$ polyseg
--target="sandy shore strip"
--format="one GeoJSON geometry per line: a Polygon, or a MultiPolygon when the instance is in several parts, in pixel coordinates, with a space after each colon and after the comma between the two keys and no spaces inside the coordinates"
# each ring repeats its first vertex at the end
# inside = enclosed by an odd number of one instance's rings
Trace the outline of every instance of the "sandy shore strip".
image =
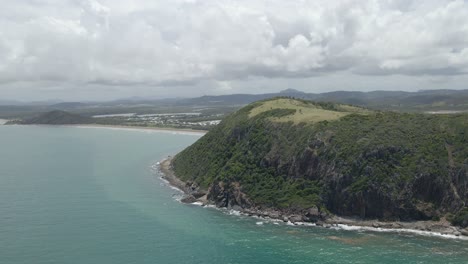
{"type": "MultiPolygon", "coordinates": [[[[286,214],[274,210],[258,210],[240,209],[239,211],[225,208],[218,208],[228,210],[230,214],[239,215],[244,215],[269,221],[269,220],[284,222],[288,225],[305,226],[316,226],[326,228],[360,231],[383,232],[406,233],[428,236],[432,236],[444,238],[455,239],[468,240],[468,229],[463,229],[450,225],[450,223],[444,219],[437,221],[390,222],[374,220],[363,220],[334,216],[324,221],[320,221],[316,223],[297,221],[293,220],[299,216],[286,214]]],[[[188,196],[191,194],[190,186],[176,176],[171,166],[172,157],[169,157],[159,162],[159,168],[162,174],[162,178],[168,181],[170,185],[182,191],[188,196]]],[[[191,200],[188,203],[211,207],[215,206],[211,202],[207,200],[206,195],[195,201],[191,200]]]]}
{"type": "Polygon", "coordinates": [[[186,134],[203,135],[205,134],[209,131],[204,130],[182,129],[175,128],[155,127],[132,126],[115,125],[111,125],[89,124],[78,124],[76,125],[60,125],[63,126],[71,127],[86,128],[99,128],[110,129],[129,130],[152,131],[157,132],[180,133],[186,134]]]}

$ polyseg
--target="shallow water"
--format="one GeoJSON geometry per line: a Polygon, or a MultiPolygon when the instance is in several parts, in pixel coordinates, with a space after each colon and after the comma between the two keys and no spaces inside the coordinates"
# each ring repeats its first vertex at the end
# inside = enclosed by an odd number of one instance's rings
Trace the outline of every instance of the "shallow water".
{"type": "Polygon", "coordinates": [[[181,204],[176,199],[180,194],[163,182],[152,167],[158,161],[182,149],[195,141],[200,136],[165,132],[66,127],[28,126],[0,126],[0,263],[224,263],[468,263],[468,241],[404,234],[336,230],[314,227],[296,227],[244,216],[232,215],[227,212],[198,206],[181,204]]]}

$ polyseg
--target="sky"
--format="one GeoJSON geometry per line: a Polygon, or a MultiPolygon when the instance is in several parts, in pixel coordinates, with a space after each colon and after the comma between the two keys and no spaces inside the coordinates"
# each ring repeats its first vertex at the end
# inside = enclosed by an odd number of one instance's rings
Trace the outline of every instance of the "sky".
{"type": "Polygon", "coordinates": [[[291,88],[314,93],[341,90],[369,91],[376,90],[468,89],[468,1],[422,0],[345,0],[341,1],[323,0],[310,1],[296,0],[102,0],[2,0],[0,11],[0,100],[108,100],[131,97],[163,98],[242,93],[266,93],[291,88]]]}

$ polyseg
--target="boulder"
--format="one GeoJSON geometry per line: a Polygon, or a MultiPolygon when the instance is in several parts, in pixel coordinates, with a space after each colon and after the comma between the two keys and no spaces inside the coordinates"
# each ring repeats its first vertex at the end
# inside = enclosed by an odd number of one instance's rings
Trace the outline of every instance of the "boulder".
{"type": "Polygon", "coordinates": [[[182,201],[180,202],[187,203],[193,203],[197,201],[197,199],[192,195],[188,195],[180,200],[182,201]]]}
{"type": "Polygon", "coordinates": [[[460,233],[465,236],[468,236],[468,228],[467,228],[460,230],[460,233]]]}
{"type": "Polygon", "coordinates": [[[302,216],[300,215],[292,215],[289,217],[289,221],[294,222],[292,223],[304,221],[302,220],[302,216]]]}

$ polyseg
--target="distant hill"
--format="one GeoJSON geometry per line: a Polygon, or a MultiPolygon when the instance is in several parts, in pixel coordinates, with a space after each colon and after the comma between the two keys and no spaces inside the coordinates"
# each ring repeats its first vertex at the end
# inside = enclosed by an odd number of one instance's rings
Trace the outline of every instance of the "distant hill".
{"type": "Polygon", "coordinates": [[[53,108],[59,110],[66,110],[77,109],[82,108],[87,106],[87,104],[86,103],[76,102],[63,102],[61,103],[53,104],[48,107],[53,108]]]}
{"type": "Polygon", "coordinates": [[[292,89],[287,89],[278,93],[258,94],[238,94],[214,96],[204,96],[196,98],[182,99],[172,103],[176,105],[217,105],[221,104],[228,105],[245,105],[260,100],[282,96],[289,96],[302,99],[350,104],[384,110],[410,111],[449,110],[468,110],[468,90],[426,90],[416,92],[388,91],[359,92],[355,91],[337,91],[317,94],[311,93],[307,93],[292,89]]]}
{"type": "Polygon", "coordinates": [[[222,113],[230,112],[253,102],[281,96],[287,96],[300,99],[349,104],[380,110],[388,110],[402,112],[420,112],[457,111],[468,112],[468,90],[425,90],[416,92],[388,91],[359,92],[355,91],[338,91],[323,93],[307,93],[293,89],[287,89],[277,93],[255,94],[237,94],[213,96],[208,95],[194,98],[170,98],[166,99],[142,98],[137,97],[105,102],[56,102],[50,103],[46,102],[38,103],[26,103],[7,105],[0,105],[0,118],[30,118],[36,115],[54,110],[63,110],[88,116],[104,114],[135,113],[145,114],[150,113],[179,112],[186,112],[195,109],[205,109],[209,108],[222,113]]]}
{"type": "Polygon", "coordinates": [[[325,218],[331,213],[342,216],[356,216],[364,219],[401,220],[424,220],[437,219],[446,216],[457,225],[468,226],[468,114],[438,115],[376,111],[349,105],[333,103],[322,103],[286,98],[274,98],[253,103],[230,115],[198,141],[177,155],[172,163],[176,175],[193,186],[201,186],[207,190],[207,198],[220,207],[251,209],[256,208],[273,208],[282,212],[299,214],[304,221],[314,221],[325,218]]]}
{"type": "Polygon", "coordinates": [[[93,123],[94,121],[93,119],[88,117],[84,117],[80,115],[70,113],[65,111],[58,110],[54,110],[49,112],[43,113],[34,117],[15,122],[21,124],[43,124],[52,125],[73,124],[84,124],[93,123]]]}

